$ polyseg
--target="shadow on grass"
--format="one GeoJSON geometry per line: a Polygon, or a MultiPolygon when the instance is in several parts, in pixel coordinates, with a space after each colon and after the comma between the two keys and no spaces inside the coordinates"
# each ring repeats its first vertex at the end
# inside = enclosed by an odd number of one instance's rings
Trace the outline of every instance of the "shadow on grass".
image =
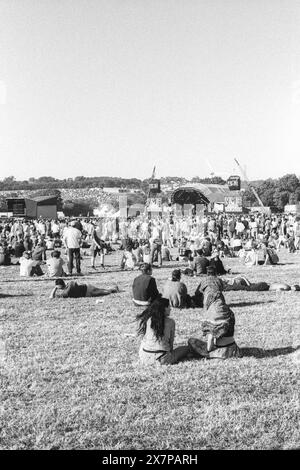
{"type": "Polygon", "coordinates": [[[15,295],[9,294],[4,294],[0,293],[0,298],[6,298],[23,297],[30,297],[34,295],[35,294],[30,293],[20,294],[13,294],[15,295]]]}
{"type": "Polygon", "coordinates": [[[275,300],[269,300],[265,301],[260,301],[246,302],[230,303],[229,306],[232,307],[244,307],[256,305],[261,304],[266,304],[275,302],[275,300]]]}
{"type": "Polygon", "coordinates": [[[281,266],[290,265],[294,265],[298,263],[295,262],[286,262],[282,263],[276,263],[276,265],[266,265],[269,266],[281,266]]]}
{"type": "Polygon", "coordinates": [[[290,354],[300,349],[300,346],[294,348],[290,346],[287,347],[279,348],[269,350],[260,348],[240,348],[241,357],[254,357],[258,358],[273,357],[290,354]]]}

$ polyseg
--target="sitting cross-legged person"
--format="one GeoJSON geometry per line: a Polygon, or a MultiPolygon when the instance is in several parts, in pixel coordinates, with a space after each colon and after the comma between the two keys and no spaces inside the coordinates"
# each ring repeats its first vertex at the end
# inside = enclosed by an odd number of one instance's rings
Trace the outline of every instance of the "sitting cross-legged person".
{"type": "Polygon", "coordinates": [[[204,306],[204,319],[202,319],[200,327],[202,334],[202,339],[190,338],[188,343],[192,351],[198,356],[213,359],[224,359],[232,357],[239,357],[240,355],[239,349],[235,341],[234,336],[235,317],[233,312],[226,303],[222,293],[221,292],[211,290],[205,297],[204,306]]]}

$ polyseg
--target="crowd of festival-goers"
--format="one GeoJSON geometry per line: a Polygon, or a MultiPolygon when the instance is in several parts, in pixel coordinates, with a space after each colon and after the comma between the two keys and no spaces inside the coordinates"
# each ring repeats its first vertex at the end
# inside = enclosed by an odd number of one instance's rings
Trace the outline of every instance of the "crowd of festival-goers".
{"type": "Polygon", "coordinates": [[[145,216],[139,216],[129,220],[84,218],[80,219],[48,220],[4,219],[0,220],[0,266],[18,265],[21,277],[46,276],[55,279],[55,286],[51,292],[50,298],[96,297],[119,292],[118,285],[106,290],[89,284],[80,284],[72,280],[66,282],[68,276],[81,275],[82,254],[89,253],[91,270],[105,270],[105,255],[120,249],[119,270],[140,270],[132,285],[133,305],[144,310],[137,314],[138,332],[143,336],[139,353],[142,363],[174,364],[188,355],[211,358],[239,357],[239,350],[234,339],[235,316],[225,300],[223,292],[231,290],[300,290],[300,286],[266,282],[250,283],[246,277],[237,276],[226,279],[219,277],[231,272],[224,267],[223,260],[227,257],[237,257],[247,266],[278,264],[280,249],[285,248],[291,253],[300,253],[300,217],[293,215],[271,215],[261,214],[236,216],[220,214],[207,216],[174,216],[151,219],[145,216]],[[202,308],[204,313],[201,323],[202,338],[189,338],[187,345],[174,349],[175,321],[169,317],[170,308],[202,308]],[[152,275],[153,266],[160,267],[168,261],[178,262],[178,269],[174,269],[160,292],[152,275]],[[188,293],[187,287],[181,279],[182,273],[188,276],[199,277],[199,285],[192,295],[188,293]],[[100,261],[96,267],[97,255],[100,261]]]}

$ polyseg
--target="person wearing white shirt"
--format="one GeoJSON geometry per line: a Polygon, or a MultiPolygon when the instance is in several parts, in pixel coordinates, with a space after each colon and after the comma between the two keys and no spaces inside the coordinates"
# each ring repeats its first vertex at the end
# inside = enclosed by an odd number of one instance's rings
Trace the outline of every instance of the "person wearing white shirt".
{"type": "Polygon", "coordinates": [[[32,259],[30,251],[26,251],[20,259],[19,261],[20,263],[20,276],[25,277],[30,277],[34,275],[35,274],[39,276],[44,274],[42,270],[41,269],[39,262],[32,259]]]}
{"type": "Polygon", "coordinates": [[[58,223],[56,221],[52,221],[52,223],[51,230],[54,237],[58,235],[59,235],[60,231],[60,227],[58,223]]]}
{"type": "Polygon", "coordinates": [[[70,227],[68,227],[64,234],[64,243],[68,251],[68,271],[69,275],[72,275],[73,267],[74,266],[73,261],[75,255],[76,268],[77,274],[81,274],[80,255],[80,250],[82,234],[81,234],[80,230],[75,227],[75,221],[72,221],[70,227]]]}

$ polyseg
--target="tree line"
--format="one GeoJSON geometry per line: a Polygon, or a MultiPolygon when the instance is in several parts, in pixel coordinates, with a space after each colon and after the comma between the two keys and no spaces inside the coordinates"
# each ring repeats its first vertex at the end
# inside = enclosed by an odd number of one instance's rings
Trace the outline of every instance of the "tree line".
{"type": "MultiPolygon", "coordinates": [[[[300,199],[300,179],[294,174],[288,174],[276,179],[269,179],[252,182],[251,184],[256,190],[260,198],[265,206],[271,207],[271,209],[280,211],[284,209],[285,205],[299,203],[300,199]]],[[[257,206],[258,203],[253,193],[248,186],[244,194],[244,204],[248,206],[257,206]]]]}
{"type": "MultiPolygon", "coordinates": [[[[48,176],[19,181],[12,176],[0,180],[0,191],[9,191],[16,192],[10,196],[13,197],[18,196],[17,191],[22,190],[27,190],[32,191],[31,196],[50,195],[55,195],[58,199],[58,209],[63,210],[88,213],[98,206],[97,198],[93,198],[82,200],[80,198],[72,200],[63,201],[59,189],[72,189],[114,187],[122,187],[130,189],[139,189],[143,193],[130,195],[130,204],[146,202],[146,196],[150,179],[141,180],[136,178],[131,179],[112,177],[89,177],[79,176],[74,178],[62,179],[58,179],[48,176]]],[[[287,204],[296,204],[300,202],[300,179],[294,174],[288,174],[276,179],[257,180],[250,183],[256,190],[264,205],[270,207],[274,210],[282,211],[287,204]]],[[[198,175],[190,180],[181,177],[168,176],[160,178],[161,184],[172,185],[170,184],[183,185],[188,183],[217,184],[226,185],[226,181],[219,177],[215,176],[211,178],[200,178],[198,175]]],[[[253,193],[246,183],[242,181],[242,187],[246,188],[244,192],[244,206],[248,207],[259,205],[253,193]]],[[[0,209],[4,209],[6,205],[5,195],[0,196],[0,209]]],[[[160,193],[164,203],[168,200],[170,193],[160,193]]],[[[118,204],[112,199],[113,206],[118,204]]]]}

